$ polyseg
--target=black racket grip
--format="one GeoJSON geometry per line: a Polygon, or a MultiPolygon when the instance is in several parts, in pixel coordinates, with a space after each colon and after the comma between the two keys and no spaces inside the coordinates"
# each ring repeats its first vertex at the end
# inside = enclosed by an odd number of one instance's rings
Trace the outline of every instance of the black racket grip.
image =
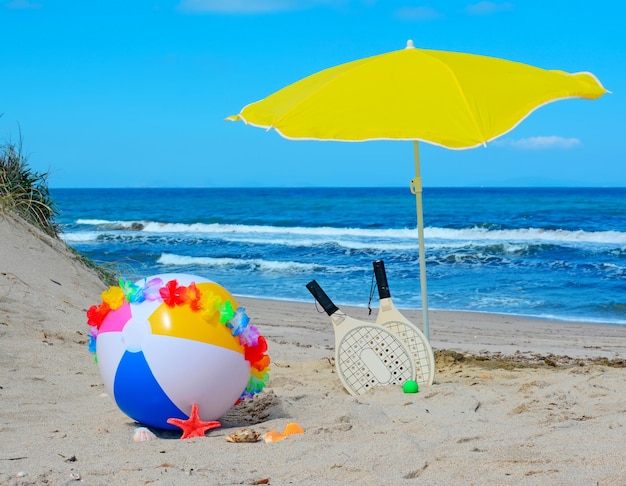
{"type": "Polygon", "coordinates": [[[379,295],[380,299],[390,298],[391,297],[389,288],[385,269],[383,260],[377,260],[373,262],[374,272],[377,283],[379,295]]]}
{"type": "Polygon", "coordinates": [[[317,302],[321,305],[329,317],[339,310],[332,301],[323,290],[317,282],[316,280],[313,280],[306,285],[306,286],[313,296],[317,302]]]}

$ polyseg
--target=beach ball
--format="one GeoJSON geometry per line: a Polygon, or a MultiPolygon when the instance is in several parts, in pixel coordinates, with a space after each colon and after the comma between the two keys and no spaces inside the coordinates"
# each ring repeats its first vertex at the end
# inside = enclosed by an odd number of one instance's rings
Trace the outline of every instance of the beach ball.
{"type": "Polygon", "coordinates": [[[262,389],[269,360],[265,354],[266,344],[233,297],[225,288],[214,282],[197,276],[182,274],[162,274],[149,277],[133,283],[120,282],[120,287],[112,287],[103,293],[103,303],[88,310],[88,319],[92,332],[97,361],[105,388],[122,412],[141,424],[166,429],[177,429],[166,421],[171,418],[188,419],[194,404],[198,405],[199,417],[205,421],[217,420],[239,400],[252,395],[262,389]]]}

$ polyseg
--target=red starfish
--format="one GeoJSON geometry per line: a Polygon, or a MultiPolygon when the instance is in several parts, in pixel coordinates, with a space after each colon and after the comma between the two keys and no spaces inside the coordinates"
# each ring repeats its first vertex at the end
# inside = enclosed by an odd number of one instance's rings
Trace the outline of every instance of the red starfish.
{"type": "Polygon", "coordinates": [[[189,418],[186,420],[175,418],[170,418],[166,421],[170,424],[180,428],[183,430],[183,435],[181,436],[181,440],[195,437],[203,437],[206,431],[210,429],[220,427],[222,423],[215,421],[205,422],[200,419],[198,411],[198,405],[194,403],[189,418]]]}

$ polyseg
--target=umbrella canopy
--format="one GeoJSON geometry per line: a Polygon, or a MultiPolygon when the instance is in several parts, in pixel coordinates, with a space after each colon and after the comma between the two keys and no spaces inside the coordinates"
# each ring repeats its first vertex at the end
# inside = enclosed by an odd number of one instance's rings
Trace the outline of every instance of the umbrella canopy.
{"type": "Polygon", "coordinates": [[[570,98],[596,99],[608,92],[593,74],[584,72],[571,74],[563,71],[547,70],[508,60],[471,54],[419,49],[409,40],[407,48],[350,62],[323,70],[285,87],[263,99],[245,106],[238,115],[230,116],[228,120],[240,120],[251,125],[275,130],[287,139],[351,141],[388,140],[414,141],[416,177],[411,181],[411,190],[416,195],[424,335],[429,336],[429,328],[423,233],[422,189],[417,142],[422,141],[452,149],[467,149],[482,145],[510,131],[538,107],[554,101],[570,98]]]}

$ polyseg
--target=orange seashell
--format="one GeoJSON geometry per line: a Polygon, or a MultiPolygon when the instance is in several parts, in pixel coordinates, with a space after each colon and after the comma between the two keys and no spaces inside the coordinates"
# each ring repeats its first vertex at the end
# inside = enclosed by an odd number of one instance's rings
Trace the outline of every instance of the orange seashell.
{"type": "Polygon", "coordinates": [[[263,440],[267,443],[277,442],[282,440],[285,439],[285,436],[279,432],[274,430],[270,430],[262,435],[263,440]]]}
{"type": "Polygon", "coordinates": [[[273,430],[269,431],[262,435],[263,440],[267,443],[276,442],[280,441],[291,435],[304,433],[304,430],[296,423],[288,423],[284,429],[283,433],[273,430]]]}
{"type": "Polygon", "coordinates": [[[283,430],[283,435],[286,436],[297,434],[301,434],[305,432],[304,431],[297,423],[288,423],[286,426],[284,432],[283,430]]]}

